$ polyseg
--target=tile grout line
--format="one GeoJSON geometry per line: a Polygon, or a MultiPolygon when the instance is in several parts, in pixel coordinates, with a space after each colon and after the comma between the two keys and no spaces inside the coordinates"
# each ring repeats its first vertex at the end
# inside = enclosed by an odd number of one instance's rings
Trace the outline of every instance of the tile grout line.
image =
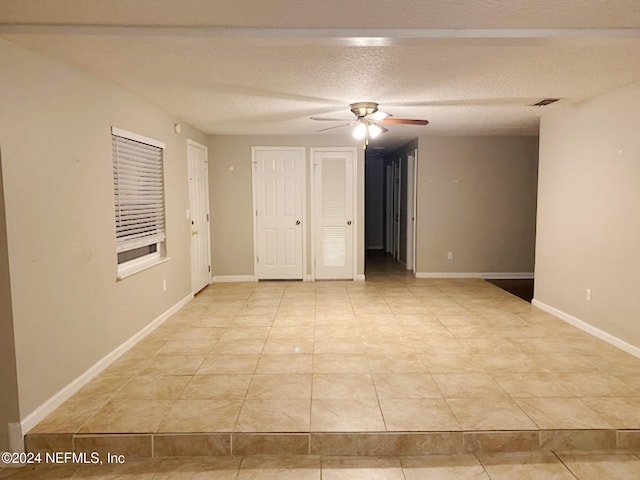
{"type": "MultiPolygon", "coordinates": [[[[268,338],[279,307],[282,301],[282,296],[281,298],[278,307],[273,315],[271,323],[269,327],[269,333],[266,338],[258,355],[258,359],[251,375],[251,378],[244,395],[233,426],[230,433],[230,454],[234,456],[234,449],[233,447],[236,433],[243,433],[236,431],[240,417],[246,402],[249,390],[252,384],[265,348],[266,342],[268,338]]],[[[254,287],[251,291],[246,300],[243,301],[243,306],[247,306],[252,296],[258,288],[254,287]]],[[[234,314],[234,318],[238,316],[234,314]]]]}
{"type": "MultiPolygon", "coordinates": [[[[236,426],[246,398],[251,382],[251,379],[248,386],[237,414],[233,425],[229,434],[229,448],[230,456],[234,456],[234,447],[233,449],[234,441],[234,435],[236,426]]],[[[253,287],[247,297],[242,301],[244,307],[251,297],[251,296],[255,291],[255,287],[253,287]]],[[[231,325],[235,325],[235,319],[238,316],[239,311],[235,309],[235,314],[231,316],[234,318],[231,325]]],[[[259,360],[259,358],[254,369],[254,374],[257,367],[259,360]]],[[[253,379],[253,372],[252,377],[253,379]]]]}
{"type": "Polygon", "coordinates": [[[315,372],[314,367],[315,363],[316,347],[317,318],[317,290],[314,286],[314,332],[312,348],[311,363],[311,388],[309,408],[309,432],[307,449],[309,455],[311,455],[312,447],[312,432],[313,410],[313,389],[315,377],[315,372]]]}
{"type": "Polygon", "coordinates": [[[564,461],[555,450],[550,450],[553,454],[564,467],[576,480],[580,480],[578,477],[564,461]]]}
{"type": "Polygon", "coordinates": [[[479,456],[478,457],[478,453],[473,453],[474,456],[482,468],[486,475],[489,480],[492,480],[492,478],[486,467],[486,466],[479,456]]]}
{"type": "MultiPolygon", "coordinates": [[[[390,430],[388,430],[387,422],[385,419],[379,394],[374,379],[374,372],[372,371],[371,364],[369,360],[369,353],[365,344],[365,353],[367,360],[368,366],[368,370],[371,380],[376,396],[377,403],[386,433],[390,430]]],[[[389,440],[386,434],[384,437],[385,448],[385,452],[389,453],[388,452],[388,444],[389,440]]],[[[386,304],[388,308],[390,308],[386,300],[382,297],[386,304]]],[[[395,315],[394,313],[394,318],[396,318],[395,315]]],[[[380,294],[379,289],[378,292],[380,294]]]]}
{"type": "Polygon", "coordinates": [[[114,399],[118,392],[123,389],[125,385],[129,384],[137,375],[135,375],[125,382],[103,402],[100,407],[96,409],[96,411],[85,420],[72,434],[75,438],[75,435],[80,434],[80,430],[94,418],[95,418],[102,409],[111,401],[114,399]]]}

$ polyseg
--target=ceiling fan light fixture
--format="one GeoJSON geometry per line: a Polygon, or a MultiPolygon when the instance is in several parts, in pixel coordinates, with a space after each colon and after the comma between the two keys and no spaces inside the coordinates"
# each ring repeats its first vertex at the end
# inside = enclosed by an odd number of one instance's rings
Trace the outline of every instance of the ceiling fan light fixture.
{"type": "MultiPolygon", "coordinates": [[[[353,137],[358,140],[364,140],[365,149],[369,139],[373,139],[384,133],[389,131],[384,125],[388,124],[393,125],[426,125],[430,122],[426,120],[417,120],[398,118],[393,117],[391,114],[378,110],[378,104],[375,102],[356,102],[350,104],[350,109],[357,119],[351,121],[345,120],[347,123],[318,130],[320,132],[346,126],[354,126],[352,133],[353,137]]],[[[339,118],[332,118],[312,116],[310,119],[320,121],[344,121],[339,118]]]]}
{"type": "Polygon", "coordinates": [[[364,122],[360,121],[358,121],[355,128],[354,129],[352,135],[355,139],[360,140],[366,139],[365,138],[367,134],[367,126],[364,122]]]}
{"type": "Polygon", "coordinates": [[[368,132],[368,136],[372,139],[374,139],[380,135],[384,131],[383,128],[376,124],[372,123],[370,123],[367,128],[368,132]]]}
{"type": "Polygon", "coordinates": [[[368,118],[374,121],[381,121],[391,116],[391,115],[385,112],[379,110],[375,112],[369,115],[368,114],[368,118]]]}

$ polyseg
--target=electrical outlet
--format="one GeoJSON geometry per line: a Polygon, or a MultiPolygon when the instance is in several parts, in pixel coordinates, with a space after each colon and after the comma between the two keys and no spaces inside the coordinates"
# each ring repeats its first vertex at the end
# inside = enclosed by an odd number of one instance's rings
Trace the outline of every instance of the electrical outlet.
{"type": "Polygon", "coordinates": [[[163,291],[166,292],[167,290],[167,281],[165,277],[163,280],[162,287],[163,285],[163,291]]]}
{"type": "Polygon", "coordinates": [[[450,251],[448,252],[447,253],[447,259],[449,260],[453,260],[453,253],[454,252],[450,251]]]}
{"type": "Polygon", "coordinates": [[[591,301],[591,289],[587,287],[585,297],[587,301],[591,301]]]}

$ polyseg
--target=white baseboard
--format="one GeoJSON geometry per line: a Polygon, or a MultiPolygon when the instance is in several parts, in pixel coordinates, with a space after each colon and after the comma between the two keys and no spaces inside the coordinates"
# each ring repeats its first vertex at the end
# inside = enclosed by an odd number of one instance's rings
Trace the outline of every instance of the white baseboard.
{"type": "MultiPolygon", "coordinates": [[[[354,279],[354,281],[365,281],[365,275],[363,274],[357,274],[354,279]]],[[[315,280],[316,279],[312,276],[314,275],[306,275],[303,280],[303,281],[308,282],[314,282],[315,280]]]]}
{"type": "Polygon", "coordinates": [[[252,275],[216,275],[212,277],[212,283],[222,283],[243,282],[257,282],[258,280],[256,276],[252,275]]]}
{"type": "Polygon", "coordinates": [[[536,299],[532,299],[532,305],[563,320],[571,325],[604,341],[636,357],[640,358],[640,347],[630,344],[619,338],[595,327],[590,324],[554,307],[546,304],[536,299]]]}
{"type": "Polygon", "coordinates": [[[534,272],[486,272],[480,274],[481,278],[489,280],[498,279],[534,279],[534,272]]]}
{"type": "Polygon", "coordinates": [[[167,319],[176,312],[193,299],[193,294],[189,294],[166,311],[161,314],[135,334],[111,352],[99,360],[82,374],[47,400],[28,415],[20,422],[22,432],[26,434],[43,419],[84,386],[141,340],[162,324],[167,319]]]}
{"type": "Polygon", "coordinates": [[[418,278],[470,278],[493,279],[534,279],[534,272],[416,272],[415,277],[418,278]]]}
{"type": "Polygon", "coordinates": [[[17,422],[13,423],[8,423],[8,451],[16,453],[24,453],[24,444],[21,424],[17,422]]]}

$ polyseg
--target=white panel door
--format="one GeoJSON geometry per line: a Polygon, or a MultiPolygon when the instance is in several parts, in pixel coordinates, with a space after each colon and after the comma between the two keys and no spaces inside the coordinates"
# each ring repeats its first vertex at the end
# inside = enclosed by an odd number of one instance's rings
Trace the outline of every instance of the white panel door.
{"type": "Polygon", "coordinates": [[[256,251],[256,274],[259,279],[303,279],[303,204],[305,175],[304,174],[304,148],[281,149],[253,147],[255,219],[256,235],[255,241],[256,251]]]}
{"type": "Polygon", "coordinates": [[[207,147],[190,140],[187,146],[190,210],[191,236],[191,264],[192,292],[195,293],[206,287],[211,282],[211,255],[210,232],[209,205],[207,147]]]}
{"type": "Polygon", "coordinates": [[[390,254],[393,254],[393,197],[394,199],[393,192],[394,192],[393,185],[393,166],[390,164],[386,166],[386,173],[385,180],[386,178],[385,202],[386,209],[385,222],[385,251],[390,254]]]}
{"type": "Polygon", "coordinates": [[[344,149],[312,149],[312,158],[314,169],[314,221],[315,279],[354,279],[354,178],[354,169],[356,157],[355,148],[344,149]]]}

